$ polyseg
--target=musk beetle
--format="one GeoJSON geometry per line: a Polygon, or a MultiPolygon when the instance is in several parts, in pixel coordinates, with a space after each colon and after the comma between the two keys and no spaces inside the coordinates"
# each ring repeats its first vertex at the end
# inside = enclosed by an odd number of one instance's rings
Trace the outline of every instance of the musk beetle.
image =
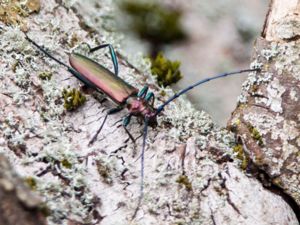
{"type": "Polygon", "coordinates": [[[142,149],[140,154],[141,156],[141,175],[140,194],[137,207],[134,213],[133,218],[135,217],[143,198],[144,166],[144,155],[148,126],[156,126],[156,117],[168,104],[183,94],[184,94],[195,87],[212,80],[232,75],[247,72],[258,71],[258,69],[246,69],[232,72],[224,73],[201,80],[175,94],[164,103],[157,108],[154,108],[154,94],[148,91],[148,86],[144,86],[140,91],[126,82],[118,76],[118,61],[113,47],[109,44],[104,44],[90,49],[90,53],[99,49],[107,47],[109,48],[114,68],[114,72],[112,72],[96,62],[80,54],[75,53],[71,53],[69,57],[70,66],[60,61],[31,39],[26,34],[26,39],[35,46],[48,57],[65,67],[68,71],[85,84],[95,90],[105,94],[114,102],[116,103],[117,107],[109,110],[104,118],[100,127],[89,143],[90,146],[96,140],[97,136],[101,131],[106,121],[108,116],[116,113],[126,108],[129,113],[123,120],[123,127],[131,139],[135,141],[129,132],[126,127],[129,123],[132,116],[140,117],[144,120],[143,137],[142,149]]]}

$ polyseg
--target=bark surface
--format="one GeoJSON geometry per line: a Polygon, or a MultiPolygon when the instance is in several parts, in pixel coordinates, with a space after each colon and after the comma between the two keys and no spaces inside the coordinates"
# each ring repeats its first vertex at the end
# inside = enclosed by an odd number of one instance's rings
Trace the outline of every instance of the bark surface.
{"type": "MultiPolygon", "coordinates": [[[[103,224],[108,225],[125,224],[232,224],[259,225],[282,224],[295,225],[299,224],[294,211],[289,204],[281,195],[267,189],[256,177],[246,173],[241,167],[248,168],[247,159],[240,147],[250,149],[247,143],[248,137],[243,137],[241,145],[233,133],[217,127],[205,112],[196,111],[185,98],[180,98],[168,106],[158,118],[158,127],[149,129],[145,158],[145,178],[144,199],[136,217],[132,219],[139,195],[140,179],[140,160],[141,138],[134,145],[120,125],[120,119],[126,112],[110,116],[104,128],[92,147],[87,144],[95,133],[108,109],[114,107],[113,103],[105,100],[102,96],[86,93],[87,100],[83,106],[71,112],[65,110],[62,95],[63,89],[69,86],[84,91],[83,85],[60,66],[42,54],[26,40],[23,31],[2,24],[0,48],[0,77],[1,81],[0,92],[0,151],[8,157],[17,172],[35,182],[35,189],[43,198],[49,209],[48,224],[103,224]]],[[[68,52],[75,51],[84,54],[112,70],[112,65],[109,55],[105,55],[105,51],[89,54],[87,44],[94,46],[100,43],[108,42],[115,45],[118,55],[122,55],[113,34],[104,29],[103,25],[106,15],[111,15],[112,5],[111,1],[103,1],[101,7],[95,7],[95,1],[70,3],[70,1],[42,0],[39,13],[26,18],[30,28],[27,35],[48,49],[50,53],[64,62],[68,62],[68,52]]],[[[122,56],[119,59],[120,77],[139,89],[148,83],[157,96],[156,105],[174,93],[169,89],[164,89],[165,97],[160,96],[161,90],[151,77],[147,63],[141,58],[134,67],[122,56]]],[[[136,119],[129,128],[134,137],[139,137],[143,126],[136,119]]],[[[258,80],[258,74],[251,74],[249,80],[258,80]]],[[[269,144],[262,138],[263,145],[269,144]]],[[[293,78],[293,73],[288,74],[293,78]]]]}
{"type": "Polygon", "coordinates": [[[243,93],[238,107],[233,114],[229,125],[241,139],[244,145],[244,150],[254,164],[267,173],[272,183],[277,186],[294,199],[298,205],[298,213],[300,204],[300,129],[300,56],[300,1],[278,1],[274,0],[271,4],[270,9],[261,38],[257,40],[255,48],[255,65],[261,68],[262,72],[252,76],[244,86],[243,93]]]}
{"type": "Polygon", "coordinates": [[[44,215],[42,213],[42,203],[41,199],[31,192],[31,191],[28,187],[24,185],[24,181],[19,178],[5,157],[1,153],[0,158],[0,224],[11,225],[34,225],[38,224],[42,225],[47,223],[44,215]]]}

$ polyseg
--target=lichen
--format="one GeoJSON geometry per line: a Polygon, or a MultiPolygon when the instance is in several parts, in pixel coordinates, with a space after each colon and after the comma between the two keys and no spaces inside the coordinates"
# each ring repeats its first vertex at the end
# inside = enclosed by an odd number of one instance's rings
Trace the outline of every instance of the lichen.
{"type": "Polygon", "coordinates": [[[185,187],[187,191],[191,191],[192,189],[192,184],[189,179],[186,175],[181,175],[177,178],[176,182],[181,185],[185,187]]]}
{"type": "Polygon", "coordinates": [[[76,109],[85,103],[86,99],[86,97],[79,91],[74,88],[70,90],[64,89],[62,94],[64,99],[64,108],[69,111],[75,110],[76,109]]]}
{"type": "Polygon", "coordinates": [[[283,111],[282,106],[282,96],[286,90],[286,88],[280,84],[280,81],[276,78],[274,78],[274,79],[267,88],[268,100],[266,103],[267,106],[270,106],[270,109],[275,112],[280,113],[283,111]]]}
{"type": "Polygon", "coordinates": [[[175,83],[180,80],[183,77],[179,68],[180,66],[180,62],[178,61],[172,61],[168,59],[164,56],[162,52],[161,52],[153,59],[151,59],[151,73],[157,76],[157,81],[160,86],[164,86],[164,87],[175,83]]]}
{"type": "Polygon", "coordinates": [[[268,61],[269,61],[273,58],[277,56],[278,53],[277,46],[274,42],[273,44],[272,42],[271,47],[270,49],[262,49],[261,51],[261,55],[268,61]]]}
{"type": "Polygon", "coordinates": [[[24,32],[28,29],[25,21],[24,18],[30,16],[28,15],[34,12],[38,12],[40,9],[40,1],[38,0],[28,0],[24,1],[16,0],[8,0],[10,1],[4,0],[0,0],[0,21],[1,21],[8,25],[19,25],[24,32]]]}

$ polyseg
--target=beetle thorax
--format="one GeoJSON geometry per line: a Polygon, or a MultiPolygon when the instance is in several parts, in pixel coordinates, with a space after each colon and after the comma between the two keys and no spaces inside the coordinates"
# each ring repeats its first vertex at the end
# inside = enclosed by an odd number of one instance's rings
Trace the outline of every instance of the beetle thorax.
{"type": "Polygon", "coordinates": [[[129,97],[126,102],[127,108],[130,113],[131,114],[135,116],[140,116],[144,118],[150,118],[155,116],[155,114],[156,110],[150,105],[148,103],[145,99],[137,97],[129,97]]]}

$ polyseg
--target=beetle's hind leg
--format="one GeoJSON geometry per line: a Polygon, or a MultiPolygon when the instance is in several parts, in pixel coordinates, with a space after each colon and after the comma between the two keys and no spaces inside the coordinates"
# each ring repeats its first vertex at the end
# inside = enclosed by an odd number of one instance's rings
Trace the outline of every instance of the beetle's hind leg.
{"type": "Polygon", "coordinates": [[[96,133],[90,141],[88,145],[90,146],[91,145],[96,141],[97,137],[101,131],[102,129],[103,128],[108,116],[116,113],[124,109],[122,107],[118,107],[116,108],[110,109],[107,113],[100,127],[97,131],[96,133]]]}
{"type": "Polygon", "coordinates": [[[114,49],[111,44],[104,44],[97,46],[93,48],[91,48],[88,44],[88,46],[90,50],[90,52],[94,52],[98,50],[103,48],[108,47],[109,49],[113,64],[114,68],[114,73],[117,77],[118,75],[118,62],[116,54],[114,49]]]}

